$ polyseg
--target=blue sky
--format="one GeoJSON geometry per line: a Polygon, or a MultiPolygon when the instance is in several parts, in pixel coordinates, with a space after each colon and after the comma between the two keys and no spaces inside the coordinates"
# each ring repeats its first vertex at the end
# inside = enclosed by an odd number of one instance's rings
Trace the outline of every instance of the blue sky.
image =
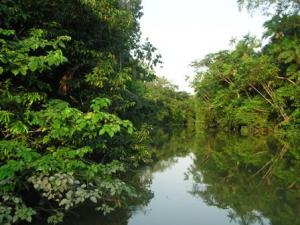
{"type": "Polygon", "coordinates": [[[144,38],[148,37],[151,43],[156,47],[163,58],[163,68],[156,68],[157,75],[165,76],[175,84],[179,86],[180,90],[193,91],[188,86],[188,82],[185,82],[185,75],[193,75],[193,70],[188,66],[192,61],[203,58],[206,54],[230,48],[229,41],[233,38],[240,38],[248,33],[254,34],[260,37],[263,32],[262,25],[266,18],[258,14],[251,15],[245,10],[240,12],[237,5],[236,0],[142,0],[144,16],[141,20],[141,27],[144,38]]]}

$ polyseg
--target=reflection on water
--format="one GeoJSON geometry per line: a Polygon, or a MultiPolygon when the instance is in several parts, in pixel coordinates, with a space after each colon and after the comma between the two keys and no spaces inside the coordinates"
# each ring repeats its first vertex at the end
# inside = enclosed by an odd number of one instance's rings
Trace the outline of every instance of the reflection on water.
{"type": "Polygon", "coordinates": [[[188,174],[193,177],[194,185],[191,192],[193,196],[198,197],[209,206],[214,206],[225,209],[229,209],[230,213],[228,215],[231,219],[233,224],[262,224],[285,225],[296,225],[300,223],[299,159],[300,153],[298,144],[292,141],[286,142],[270,137],[252,138],[230,137],[221,135],[210,137],[204,137],[199,142],[203,146],[195,151],[195,160],[193,164],[190,168],[188,174]],[[204,190],[200,188],[203,183],[207,186],[204,190]]]}
{"type": "Polygon", "coordinates": [[[227,225],[231,224],[252,225],[300,225],[300,189],[299,185],[300,159],[300,145],[296,142],[278,140],[272,137],[250,138],[222,135],[199,135],[188,139],[186,133],[169,137],[165,134],[160,134],[161,138],[159,144],[153,146],[157,153],[157,162],[138,172],[131,180],[139,190],[141,195],[138,201],[129,201],[127,206],[107,216],[101,216],[90,207],[81,208],[67,219],[65,225],[173,225],[215,225],[227,225]]]}

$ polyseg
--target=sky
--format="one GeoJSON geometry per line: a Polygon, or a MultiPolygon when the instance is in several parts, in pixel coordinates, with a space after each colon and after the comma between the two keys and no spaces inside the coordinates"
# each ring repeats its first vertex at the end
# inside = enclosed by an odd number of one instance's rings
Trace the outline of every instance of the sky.
{"type": "Polygon", "coordinates": [[[150,42],[158,49],[158,53],[162,54],[163,67],[158,66],[155,70],[159,76],[164,76],[173,83],[179,86],[179,90],[193,92],[185,78],[187,75],[192,77],[194,73],[193,69],[189,66],[191,62],[202,58],[207,54],[230,48],[230,40],[233,38],[240,38],[249,33],[261,37],[263,32],[263,23],[267,19],[259,14],[250,15],[246,10],[239,11],[236,0],[142,0],[143,10],[144,15],[141,20],[142,39],[149,38],[150,42]]]}

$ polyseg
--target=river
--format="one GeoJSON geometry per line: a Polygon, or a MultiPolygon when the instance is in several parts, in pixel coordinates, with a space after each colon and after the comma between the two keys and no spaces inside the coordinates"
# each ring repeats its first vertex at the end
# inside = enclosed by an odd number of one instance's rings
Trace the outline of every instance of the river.
{"type": "Polygon", "coordinates": [[[287,144],[273,137],[250,138],[225,135],[188,135],[186,133],[172,135],[162,135],[160,142],[153,146],[157,155],[157,160],[149,166],[143,168],[135,173],[132,179],[140,193],[140,198],[136,201],[128,201],[127,205],[106,216],[102,216],[92,208],[87,206],[76,210],[66,218],[65,225],[247,225],[300,225],[300,214],[299,161],[293,160],[300,155],[299,147],[293,147],[293,144],[287,144]]]}

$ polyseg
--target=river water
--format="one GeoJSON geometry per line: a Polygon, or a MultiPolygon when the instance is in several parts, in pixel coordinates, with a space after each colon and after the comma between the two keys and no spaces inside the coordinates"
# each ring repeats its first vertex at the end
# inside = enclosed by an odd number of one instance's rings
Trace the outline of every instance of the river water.
{"type": "Polygon", "coordinates": [[[141,193],[140,200],[128,202],[127,206],[106,216],[102,216],[90,207],[83,207],[67,218],[65,225],[234,225],[296,225],[300,224],[300,190],[298,182],[300,175],[299,164],[293,159],[300,155],[300,151],[271,137],[251,138],[246,138],[224,135],[193,135],[188,137],[185,133],[171,136],[164,136],[159,144],[153,147],[157,153],[157,160],[151,165],[137,172],[133,179],[141,193]]]}

